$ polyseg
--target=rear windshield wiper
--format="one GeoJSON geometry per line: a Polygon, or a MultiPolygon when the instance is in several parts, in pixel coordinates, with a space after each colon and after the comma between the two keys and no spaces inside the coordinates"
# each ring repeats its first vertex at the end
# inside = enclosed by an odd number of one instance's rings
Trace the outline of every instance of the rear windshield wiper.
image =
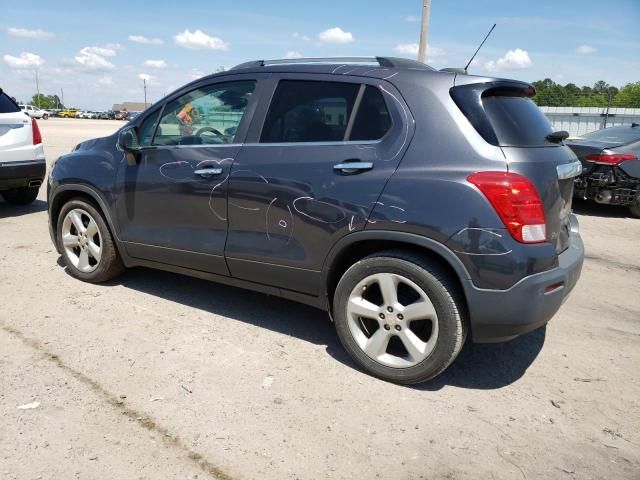
{"type": "Polygon", "coordinates": [[[549,141],[553,143],[559,143],[566,139],[570,136],[568,132],[566,131],[557,131],[547,135],[545,138],[549,141]]]}

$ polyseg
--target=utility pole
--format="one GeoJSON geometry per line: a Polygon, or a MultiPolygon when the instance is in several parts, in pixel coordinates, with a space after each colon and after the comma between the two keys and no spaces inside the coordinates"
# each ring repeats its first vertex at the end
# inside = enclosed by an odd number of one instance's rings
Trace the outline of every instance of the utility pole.
{"type": "Polygon", "coordinates": [[[36,67],[35,72],[36,87],[37,93],[37,104],[38,110],[40,107],[40,94],[39,90],[38,71],[36,67]]]}
{"type": "Polygon", "coordinates": [[[62,87],[61,90],[61,102],[62,106],[58,108],[63,108],[64,106],[64,92],[62,87]]]}
{"type": "Polygon", "coordinates": [[[427,43],[428,33],[429,18],[430,10],[430,6],[431,0],[423,0],[423,5],[421,25],[420,38],[419,48],[418,55],[418,61],[425,63],[426,58],[427,43]]]}
{"type": "Polygon", "coordinates": [[[144,78],[143,77],[144,95],[144,99],[145,111],[147,107],[147,94],[146,79],[144,78]]]}

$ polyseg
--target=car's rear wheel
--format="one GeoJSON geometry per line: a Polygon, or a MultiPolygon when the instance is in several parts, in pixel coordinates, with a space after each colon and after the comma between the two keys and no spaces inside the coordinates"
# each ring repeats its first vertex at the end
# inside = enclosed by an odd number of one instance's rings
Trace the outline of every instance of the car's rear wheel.
{"type": "Polygon", "coordinates": [[[43,117],[44,120],[46,120],[50,117],[49,116],[48,114],[44,114],[43,117]]]}
{"type": "Polygon", "coordinates": [[[66,265],[72,276],[88,282],[97,283],[107,281],[119,275],[125,270],[109,230],[100,212],[90,203],[82,199],[72,199],[63,206],[58,217],[57,230],[57,239],[66,265]]]}
{"type": "Polygon", "coordinates": [[[22,187],[1,192],[0,194],[4,199],[8,203],[15,205],[27,205],[35,201],[37,197],[39,191],[39,187],[22,187]]]}
{"type": "Polygon", "coordinates": [[[403,384],[413,384],[434,378],[451,364],[461,350],[466,334],[465,311],[464,302],[456,284],[445,270],[417,255],[401,251],[389,251],[375,254],[358,261],[345,272],[338,285],[334,297],[334,318],[341,343],[358,365],[373,375],[386,380],[403,384]]]}

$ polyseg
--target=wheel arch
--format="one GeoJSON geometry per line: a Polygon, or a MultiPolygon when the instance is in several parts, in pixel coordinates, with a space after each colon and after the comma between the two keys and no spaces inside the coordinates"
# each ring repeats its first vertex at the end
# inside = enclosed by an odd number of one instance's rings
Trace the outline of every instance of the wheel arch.
{"type": "Polygon", "coordinates": [[[322,283],[328,311],[332,314],[334,290],[346,270],[356,262],[367,256],[377,252],[392,250],[400,250],[411,251],[436,263],[449,272],[458,285],[465,302],[465,307],[469,307],[465,287],[471,277],[465,267],[453,252],[437,241],[417,235],[403,232],[395,232],[368,230],[354,233],[342,238],[329,252],[322,271],[322,283]]]}
{"type": "Polygon", "coordinates": [[[94,206],[103,216],[111,234],[117,249],[123,259],[127,257],[120,244],[119,238],[111,217],[110,212],[105,201],[97,191],[89,186],[81,184],[64,184],[57,187],[49,199],[49,215],[51,227],[51,232],[54,242],[57,248],[57,224],[60,212],[64,204],[73,198],[82,198],[91,202],[94,206]]]}

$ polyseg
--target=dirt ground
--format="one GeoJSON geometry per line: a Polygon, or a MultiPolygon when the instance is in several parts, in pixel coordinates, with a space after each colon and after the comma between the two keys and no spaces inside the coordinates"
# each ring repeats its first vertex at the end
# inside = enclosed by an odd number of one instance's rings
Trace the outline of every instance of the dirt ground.
{"type": "MultiPolygon", "coordinates": [[[[467,345],[456,363],[436,381],[410,388],[382,382],[358,371],[339,345],[331,323],[322,312],[276,298],[167,273],[135,268],[106,286],[85,284],[69,277],[48,237],[44,187],[37,202],[27,208],[16,208],[0,203],[0,478],[7,479],[255,479],[385,478],[394,479],[533,479],[640,479],[640,219],[627,218],[625,210],[577,204],[587,255],[582,278],[557,316],[545,328],[503,345],[467,345]]],[[[40,122],[49,163],[80,141],[115,131],[120,122],[90,120],[52,119],[40,122]]]]}

